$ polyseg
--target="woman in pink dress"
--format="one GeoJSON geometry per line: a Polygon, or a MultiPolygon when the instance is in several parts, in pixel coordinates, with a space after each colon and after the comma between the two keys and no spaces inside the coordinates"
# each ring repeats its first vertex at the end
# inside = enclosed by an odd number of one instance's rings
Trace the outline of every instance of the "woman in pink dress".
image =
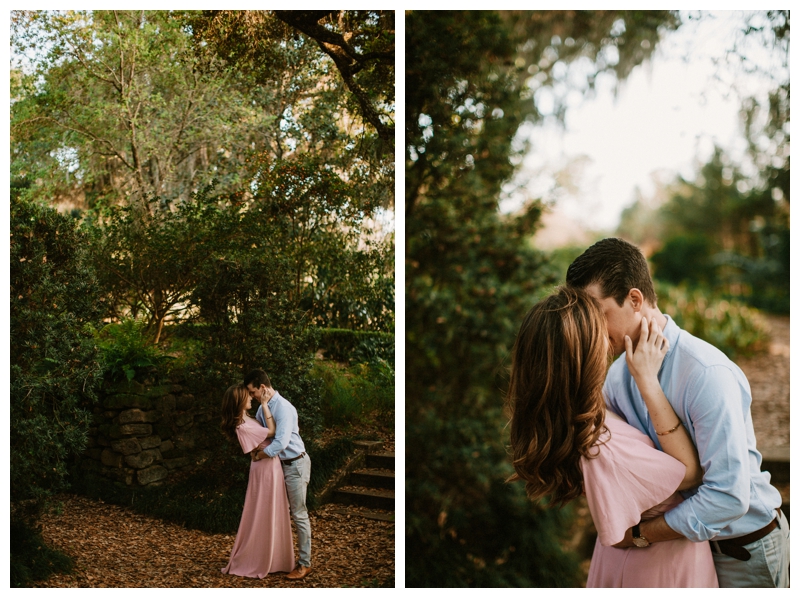
{"type": "Polygon", "coordinates": [[[280,571],[285,572],[291,571],[295,565],[289,508],[281,465],[278,459],[267,457],[262,449],[268,445],[275,433],[275,423],[267,406],[266,399],[261,402],[268,428],[263,427],[246,413],[251,407],[252,399],[244,386],[236,385],[229,388],[224,395],[222,405],[222,430],[232,441],[238,441],[244,453],[252,456],[248,484],[241,521],[231,553],[229,563],[221,572],[247,577],[265,578],[269,573],[280,571]]]}
{"type": "Polygon", "coordinates": [[[608,340],[603,313],[597,301],[584,291],[563,287],[533,307],[524,319],[514,347],[509,394],[511,417],[511,443],[515,473],[509,480],[525,480],[527,494],[533,501],[548,496],[553,503],[562,505],[585,493],[598,534],[586,587],[718,587],[709,542],[695,543],[685,539],[657,543],[641,548],[616,548],[628,529],[677,505],[683,499],[678,492],[699,485],[703,473],[695,447],[661,389],[657,375],[669,345],[656,324],[643,318],[640,339],[634,352],[630,338],[626,337],[626,359],[631,373],[641,393],[664,452],[657,450],[650,439],[605,408],[602,388],[609,360],[608,340]]]}

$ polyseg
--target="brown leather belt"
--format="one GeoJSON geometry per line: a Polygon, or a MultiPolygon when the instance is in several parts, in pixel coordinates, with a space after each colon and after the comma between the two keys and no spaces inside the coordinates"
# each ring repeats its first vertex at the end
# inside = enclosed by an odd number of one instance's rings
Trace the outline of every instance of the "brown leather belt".
{"type": "Polygon", "coordinates": [[[291,463],[303,457],[307,453],[303,452],[298,456],[294,458],[286,460],[281,460],[281,465],[286,465],[291,463]]]}
{"type": "Polygon", "coordinates": [[[710,541],[713,552],[721,553],[741,561],[748,561],[751,557],[751,553],[743,546],[756,541],[766,536],[778,526],[777,520],[780,515],[780,508],[776,509],[778,516],[761,529],[744,536],[728,539],[710,541]]]}

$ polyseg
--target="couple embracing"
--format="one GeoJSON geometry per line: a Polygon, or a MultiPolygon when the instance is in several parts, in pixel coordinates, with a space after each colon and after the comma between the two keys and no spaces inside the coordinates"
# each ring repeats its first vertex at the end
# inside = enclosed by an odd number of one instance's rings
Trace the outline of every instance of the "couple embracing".
{"type": "Polygon", "coordinates": [[[598,532],[588,578],[587,587],[789,587],[789,526],[781,507],[781,495],[770,483],[770,475],[762,470],[750,413],[751,391],[744,373],[719,350],[679,328],[675,321],[660,312],[646,261],[638,248],[620,239],[603,239],[585,251],[568,269],[566,285],[533,307],[523,321],[514,348],[509,393],[514,477],[526,481],[526,491],[533,500],[547,496],[562,504],[584,493],[598,532]],[[607,369],[608,359],[626,353],[607,369]]]}
{"type": "Polygon", "coordinates": [[[263,370],[257,369],[247,374],[242,384],[231,386],[224,394],[222,405],[222,430],[229,439],[239,443],[244,453],[250,453],[251,465],[243,513],[229,562],[222,572],[240,576],[263,578],[272,572],[285,571],[289,580],[300,580],[310,574],[311,532],[306,500],[311,463],[299,433],[297,410],[273,388],[269,378],[263,370]],[[296,564],[291,530],[290,513],[297,529],[299,557],[296,564]],[[260,403],[255,419],[247,415],[254,399],[260,403]]]}

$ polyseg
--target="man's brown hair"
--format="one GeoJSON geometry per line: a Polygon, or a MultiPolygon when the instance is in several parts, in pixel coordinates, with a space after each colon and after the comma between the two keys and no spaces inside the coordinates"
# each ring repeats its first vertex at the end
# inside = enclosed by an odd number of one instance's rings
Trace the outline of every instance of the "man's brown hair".
{"type": "Polygon", "coordinates": [[[572,262],[567,271],[566,280],[567,285],[582,289],[595,283],[599,284],[603,297],[613,297],[618,305],[622,306],[630,290],[635,287],[640,290],[645,300],[655,307],[657,298],[646,259],[638,247],[620,238],[606,238],[591,246],[572,262]]]}
{"type": "Polygon", "coordinates": [[[261,369],[255,369],[250,372],[244,377],[243,386],[248,387],[251,383],[255,388],[259,388],[262,384],[268,387],[272,387],[271,381],[265,371],[261,369]]]}

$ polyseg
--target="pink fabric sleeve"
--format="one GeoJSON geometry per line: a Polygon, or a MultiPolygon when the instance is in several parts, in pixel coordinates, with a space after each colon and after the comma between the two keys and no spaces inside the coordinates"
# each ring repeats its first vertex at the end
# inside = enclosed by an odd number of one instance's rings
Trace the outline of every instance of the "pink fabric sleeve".
{"type": "Polygon", "coordinates": [[[244,453],[248,453],[265,441],[268,433],[268,429],[263,427],[257,423],[249,421],[245,421],[236,428],[238,438],[244,453]]]}
{"type": "Polygon", "coordinates": [[[584,487],[591,514],[597,530],[600,543],[605,546],[610,546],[622,541],[627,529],[640,522],[641,514],[662,502],[675,493],[685,474],[685,466],[681,462],[638,439],[614,430],[609,441],[592,450],[599,450],[599,456],[592,459],[582,458],[581,462],[584,476],[584,487]]]}

